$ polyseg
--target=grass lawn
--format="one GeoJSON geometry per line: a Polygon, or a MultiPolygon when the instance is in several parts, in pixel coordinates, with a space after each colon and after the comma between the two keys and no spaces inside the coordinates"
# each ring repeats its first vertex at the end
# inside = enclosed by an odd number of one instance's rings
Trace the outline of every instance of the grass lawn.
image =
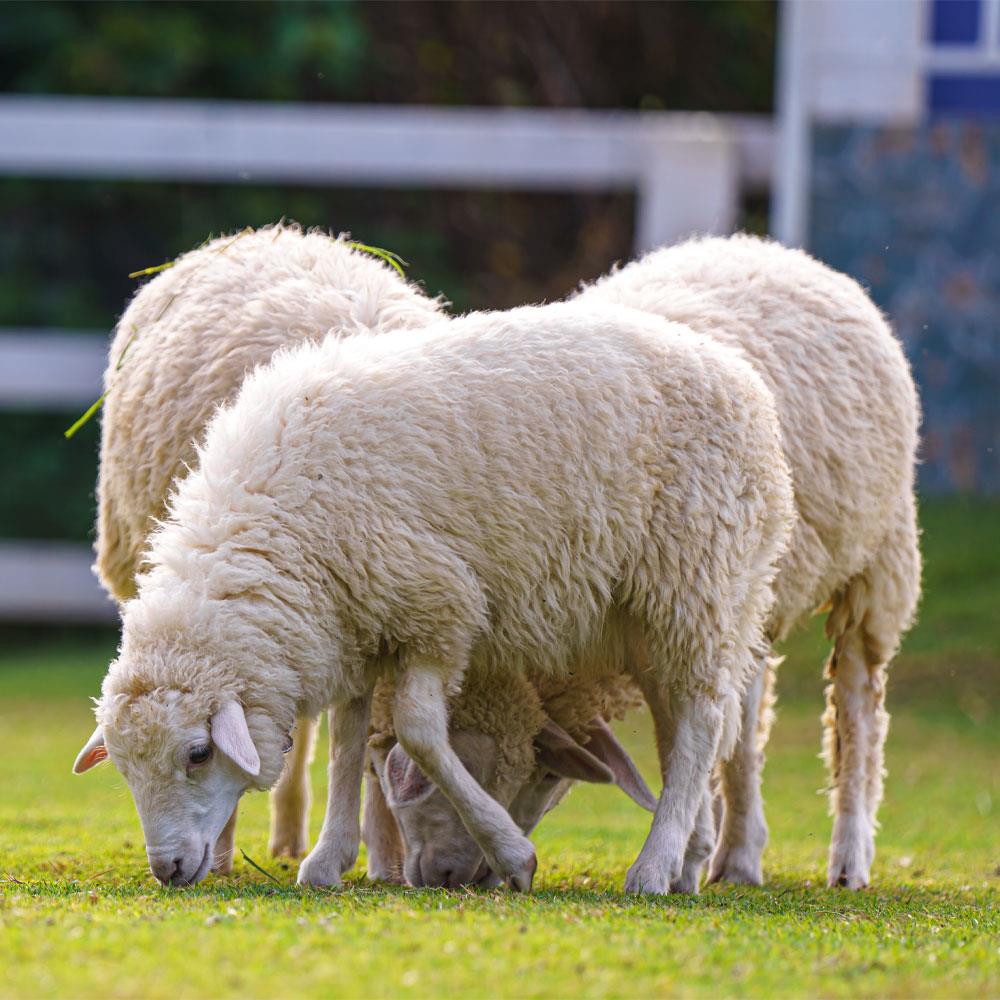
{"type": "MultiPolygon", "coordinates": [[[[822,888],[829,831],[819,750],[822,644],[816,627],[790,643],[764,785],[771,829],[764,889],[710,887],[695,898],[636,899],[620,893],[625,871],[642,844],[649,817],[609,788],[580,787],[535,835],[540,865],[533,894],[387,889],[368,885],[358,870],[342,892],[295,888],[293,870],[266,857],[266,797],[245,799],[237,843],[280,881],[278,886],[240,859],[233,874],[186,890],[161,890],[146,871],[138,821],[125,784],[109,766],[75,779],[69,766],[92,726],[87,696],[95,694],[112,644],[109,640],[16,643],[0,654],[0,727],[6,759],[0,778],[0,997],[78,997],[313,996],[624,996],[647,995],[1000,996],[1000,535],[1000,504],[931,504],[924,510],[927,596],[920,622],[893,671],[887,791],[872,890],[856,893],[822,888]]],[[[650,776],[654,770],[647,722],[638,716],[620,729],[650,776]]]]}

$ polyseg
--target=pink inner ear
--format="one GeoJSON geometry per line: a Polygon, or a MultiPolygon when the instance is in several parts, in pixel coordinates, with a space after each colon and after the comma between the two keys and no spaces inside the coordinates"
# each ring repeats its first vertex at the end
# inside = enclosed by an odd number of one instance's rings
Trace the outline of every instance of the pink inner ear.
{"type": "Polygon", "coordinates": [[[101,745],[93,748],[82,763],[82,765],[86,770],[106,760],[108,756],[105,746],[101,745]]]}
{"type": "Polygon", "coordinates": [[[386,773],[393,803],[399,805],[410,803],[422,797],[430,790],[431,784],[413,761],[397,743],[388,756],[386,762],[386,773]]]}

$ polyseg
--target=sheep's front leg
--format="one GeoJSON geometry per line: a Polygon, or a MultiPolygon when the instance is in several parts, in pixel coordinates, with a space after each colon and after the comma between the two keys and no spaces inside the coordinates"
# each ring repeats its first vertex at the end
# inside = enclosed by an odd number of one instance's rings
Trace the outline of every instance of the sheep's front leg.
{"type": "Polygon", "coordinates": [[[698,894],[703,871],[715,847],[716,831],[713,794],[707,788],[699,807],[693,831],[687,846],[680,877],[670,885],[670,891],[676,893],[698,894]]]}
{"type": "Polygon", "coordinates": [[[404,749],[423,772],[451,802],[469,833],[483,852],[490,868],[513,888],[522,891],[529,891],[537,865],[533,846],[502,807],[486,793],[466,769],[450,745],[448,737],[448,713],[443,670],[433,664],[415,664],[408,669],[398,686],[394,703],[394,720],[397,738],[404,749]]]}
{"type": "Polygon", "coordinates": [[[628,893],[665,894],[681,877],[685,856],[698,814],[707,798],[710,775],[716,758],[723,724],[723,710],[714,699],[703,693],[674,693],[672,697],[659,685],[651,681],[647,675],[642,686],[653,717],[663,779],[663,787],[648,837],[638,857],[627,873],[625,888],[628,893]]]}
{"type": "Polygon", "coordinates": [[[365,798],[362,836],[367,848],[367,876],[369,880],[400,884],[403,880],[404,844],[397,822],[386,801],[378,778],[370,770],[365,785],[365,798]]]}
{"type": "Polygon", "coordinates": [[[301,716],[296,722],[293,733],[293,746],[287,757],[285,768],[279,781],[271,793],[271,822],[269,848],[272,856],[302,857],[308,849],[308,821],[311,798],[309,771],[312,760],[319,720],[301,716]]]}
{"type": "Polygon", "coordinates": [[[709,881],[756,885],[763,885],[762,856],[769,836],[764,814],[761,785],[765,746],[773,714],[771,706],[775,664],[763,656],[759,658],[758,672],[743,696],[741,730],[732,756],[720,766],[721,784],[724,807],[718,841],[710,868],[709,881]]]}
{"type": "Polygon", "coordinates": [[[340,885],[341,875],[352,867],[356,860],[360,842],[361,783],[366,759],[368,729],[371,705],[371,692],[364,696],[330,706],[330,753],[327,807],[322,829],[316,845],[300,866],[297,880],[302,885],[340,885]]]}

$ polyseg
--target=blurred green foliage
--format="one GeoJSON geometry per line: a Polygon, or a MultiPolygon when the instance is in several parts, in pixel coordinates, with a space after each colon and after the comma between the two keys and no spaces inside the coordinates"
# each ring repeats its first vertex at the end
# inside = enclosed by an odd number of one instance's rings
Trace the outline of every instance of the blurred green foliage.
{"type": "Polygon", "coordinates": [[[771,0],[675,0],[669,4],[599,0],[559,2],[497,2],[398,0],[376,3],[286,0],[279,2],[37,2],[0,4],[0,90],[34,93],[309,101],[675,109],[768,112],[772,105],[776,4],[771,0]]]}
{"type": "MultiPolygon", "coordinates": [[[[0,90],[20,93],[300,101],[768,111],[771,105],[775,4],[770,2],[560,3],[383,2],[85,3],[39,1],[30,3],[0,2],[0,90]]],[[[398,252],[411,263],[408,275],[461,310],[558,298],[631,253],[633,194],[333,189],[245,184],[218,185],[13,178],[0,178],[0,326],[110,330],[137,285],[127,273],[172,258],[208,236],[288,217],[308,226],[322,226],[398,252]]],[[[85,538],[92,527],[97,421],[67,443],[60,434],[82,407],[60,414],[0,412],[0,537],[85,538]]],[[[762,229],[766,206],[749,201],[744,222],[762,229]]]]}

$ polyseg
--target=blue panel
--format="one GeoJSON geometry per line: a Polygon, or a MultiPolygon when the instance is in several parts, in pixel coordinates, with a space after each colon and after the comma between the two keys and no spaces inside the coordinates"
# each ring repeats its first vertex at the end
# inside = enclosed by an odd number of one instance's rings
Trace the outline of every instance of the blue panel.
{"type": "Polygon", "coordinates": [[[975,116],[1000,117],[1000,75],[966,74],[937,74],[929,76],[928,85],[928,106],[931,114],[955,114],[963,116],[975,116]]]}
{"type": "Polygon", "coordinates": [[[935,44],[975,44],[979,35],[979,27],[981,0],[932,0],[931,39],[935,44]]]}

